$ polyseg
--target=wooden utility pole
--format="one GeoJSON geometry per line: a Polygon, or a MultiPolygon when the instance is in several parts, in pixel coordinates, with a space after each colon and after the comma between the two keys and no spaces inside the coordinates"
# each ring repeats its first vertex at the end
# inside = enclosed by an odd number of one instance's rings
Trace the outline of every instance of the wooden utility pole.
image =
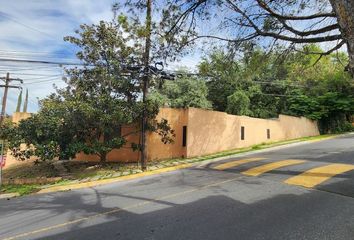
{"type": "Polygon", "coordinates": [[[1,124],[5,117],[6,111],[6,107],[8,91],[9,88],[22,88],[19,86],[13,86],[9,85],[11,81],[18,81],[21,83],[23,83],[23,80],[21,79],[15,78],[17,79],[11,78],[10,79],[10,75],[8,72],[5,77],[0,78],[2,80],[4,80],[5,84],[6,85],[0,85],[0,87],[3,87],[4,89],[4,93],[2,101],[2,105],[0,119],[0,124],[1,124]]]}
{"type": "Polygon", "coordinates": [[[152,8],[152,0],[146,0],[146,24],[145,29],[146,33],[145,44],[145,49],[143,59],[144,68],[143,85],[143,108],[141,128],[141,161],[142,169],[144,172],[147,168],[146,139],[146,129],[147,121],[146,110],[146,106],[145,106],[148,93],[150,73],[149,65],[150,63],[151,36],[151,28],[152,18],[151,14],[152,8]]]}

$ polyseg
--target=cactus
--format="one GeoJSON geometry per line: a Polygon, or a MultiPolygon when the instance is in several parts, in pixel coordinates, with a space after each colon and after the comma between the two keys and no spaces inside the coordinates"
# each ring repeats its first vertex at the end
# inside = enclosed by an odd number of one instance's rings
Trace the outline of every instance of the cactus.
{"type": "Polygon", "coordinates": [[[20,110],[22,102],[22,90],[21,90],[19,95],[18,98],[16,110],[16,112],[20,112],[20,110]]]}
{"type": "Polygon", "coordinates": [[[23,108],[23,112],[27,112],[28,100],[28,89],[26,89],[26,94],[23,108]]]}

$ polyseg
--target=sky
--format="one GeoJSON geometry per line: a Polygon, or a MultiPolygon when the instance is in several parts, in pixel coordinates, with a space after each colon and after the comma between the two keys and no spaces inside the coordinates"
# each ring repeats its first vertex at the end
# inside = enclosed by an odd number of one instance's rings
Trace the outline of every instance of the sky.
{"type": "MultiPolygon", "coordinates": [[[[84,23],[88,24],[97,23],[101,20],[110,20],[112,16],[111,8],[113,3],[124,3],[124,0],[6,0],[0,0],[0,78],[5,76],[8,71],[11,78],[19,78],[23,80],[22,88],[29,90],[29,99],[28,112],[36,112],[38,109],[38,100],[43,98],[55,91],[53,85],[60,87],[66,86],[62,80],[63,71],[62,67],[56,65],[25,63],[16,63],[8,61],[1,61],[1,59],[14,59],[45,60],[57,62],[75,63],[79,62],[75,58],[75,53],[77,49],[72,45],[63,41],[63,36],[74,35],[74,30],[78,29],[80,24],[84,23]]],[[[210,48],[206,48],[201,41],[191,53],[178,61],[169,63],[168,69],[176,69],[182,67],[186,67],[194,71],[197,65],[210,48]]],[[[202,35],[215,35],[224,37],[228,35],[232,36],[240,32],[237,28],[231,26],[222,30],[216,24],[215,18],[208,22],[204,22],[197,27],[198,33],[202,35]]],[[[11,115],[15,110],[19,93],[19,89],[9,89],[8,102],[6,112],[11,115]]],[[[229,14],[228,10],[213,9],[214,16],[221,18],[229,14]]],[[[300,29],[305,29],[308,24],[300,24],[296,26],[300,29]]],[[[162,7],[164,0],[154,1],[162,7]]],[[[2,100],[3,92],[3,88],[0,88],[0,101],[2,100]]],[[[328,48],[326,44],[321,45],[324,50],[328,48]]],[[[17,82],[12,82],[13,85],[17,85],[17,82]]],[[[4,83],[0,79],[0,85],[4,83]]]]}
{"type": "MultiPolygon", "coordinates": [[[[75,48],[69,43],[63,41],[63,36],[73,35],[75,30],[83,23],[89,24],[98,22],[101,20],[110,20],[112,17],[111,8],[113,3],[118,1],[110,0],[57,0],[53,1],[45,0],[27,1],[29,0],[0,0],[0,58],[13,59],[24,59],[47,60],[57,62],[64,62],[77,63],[75,56],[75,48]]],[[[23,80],[22,88],[29,90],[29,99],[28,112],[36,112],[38,109],[38,99],[42,99],[54,91],[53,83],[59,87],[65,86],[61,79],[63,71],[58,65],[51,65],[27,63],[19,63],[0,61],[0,77],[5,77],[6,73],[10,72],[10,78],[19,78],[23,80]]],[[[170,63],[169,68],[174,69],[183,66],[194,68],[200,59],[200,53],[194,53],[183,58],[181,62],[170,63]]],[[[11,115],[15,110],[20,89],[10,89],[9,91],[6,112],[11,115]]],[[[0,96],[2,101],[3,92],[3,88],[0,88],[0,96]]],[[[12,82],[11,85],[18,85],[18,82],[12,82]]]]}

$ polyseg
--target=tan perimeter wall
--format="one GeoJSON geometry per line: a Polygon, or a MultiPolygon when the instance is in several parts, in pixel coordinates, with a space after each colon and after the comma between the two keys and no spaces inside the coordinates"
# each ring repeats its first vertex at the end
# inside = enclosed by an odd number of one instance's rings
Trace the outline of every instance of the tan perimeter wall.
{"type": "MultiPolygon", "coordinates": [[[[156,133],[149,133],[147,136],[147,159],[150,160],[164,159],[184,157],[186,156],[186,148],[182,148],[182,131],[183,125],[186,125],[187,121],[187,110],[181,109],[161,108],[156,120],[167,119],[172,128],[176,131],[176,136],[174,139],[174,143],[170,144],[165,144],[161,142],[161,137],[156,133]]],[[[140,158],[140,151],[133,151],[131,148],[131,143],[139,143],[140,139],[140,133],[135,134],[127,137],[127,143],[124,147],[120,149],[116,149],[110,152],[107,156],[107,161],[116,162],[137,162],[140,158]]],[[[75,160],[98,161],[99,157],[95,155],[87,155],[82,153],[78,153],[75,160]]],[[[122,135],[132,132],[137,131],[137,126],[126,126],[122,128],[122,135]]]]}
{"type": "MultiPolygon", "coordinates": [[[[165,144],[161,142],[161,137],[156,133],[149,133],[147,136],[147,156],[148,160],[157,160],[175,158],[200,156],[233,149],[247,147],[252,145],[283,140],[293,139],[302,137],[319,135],[319,131],[316,122],[307,119],[303,117],[293,117],[284,115],[280,115],[278,119],[263,119],[231,115],[221,112],[205,110],[194,108],[183,109],[161,108],[157,118],[158,120],[167,119],[175,133],[174,143],[170,144],[165,144]],[[183,148],[183,126],[187,126],[187,144],[183,148]],[[245,139],[241,141],[241,126],[245,127],[245,139]],[[270,139],[267,138],[267,129],[270,129],[270,139]]],[[[111,151],[107,156],[107,161],[118,162],[137,162],[140,158],[140,152],[131,150],[131,143],[139,143],[140,138],[140,134],[136,133],[128,137],[128,143],[122,148],[111,151]]],[[[82,153],[77,153],[75,160],[99,161],[99,157],[95,155],[86,155],[82,153]]],[[[138,127],[133,125],[122,127],[122,134],[137,131],[138,127]]],[[[22,113],[15,113],[12,120],[15,122],[30,116],[22,113]]],[[[6,167],[18,162],[8,153],[6,167]]]]}
{"type": "Polygon", "coordinates": [[[278,119],[262,119],[243,116],[230,115],[222,112],[211,111],[193,108],[189,108],[188,115],[188,124],[187,157],[192,157],[204,155],[239,148],[247,147],[252,145],[283,140],[293,139],[303,137],[319,135],[319,131],[316,122],[307,119],[303,117],[296,117],[280,115],[278,119]],[[241,141],[241,125],[245,130],[245,139],[241,141]],[[270,129],[270,139],[267,138],[267,129],[270,129]]]}

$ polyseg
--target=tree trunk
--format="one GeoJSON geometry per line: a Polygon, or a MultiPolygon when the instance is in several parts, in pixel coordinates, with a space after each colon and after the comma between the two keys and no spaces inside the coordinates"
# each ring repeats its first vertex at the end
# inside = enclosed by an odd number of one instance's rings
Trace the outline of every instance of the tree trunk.
{"type": "Polygon", "coordinates": [[[100,155],[100,163],[102,164],[106,163],[106,160],[107,152],[101,152],[100,155]]]}
{"type": "Polygon", "coordinates": [[[349,57],[349,63],[347,67],[348,70],[350,74],[354,77],[354,1],[352,0],[330,0],[330,2],[337,17],[338,25],[339,23],[341,33],[346,44],[349,57]]]}
{"type": "Polygon", "coordinates": [[[150,60],[151,38],[152,26],[152,0],[146,0],[146,24],[145,28],[146,33],[145,42],[145,49],[143,54],[143,58],[144,70],[145,75],[143,78],[143,99],[144,107],[142,115],[141,128],[141,161],[142,169],[144,172],[147,168],[146,149],[146,129],[147,121],[146,106],[145,106],[148,93],[149,89],[149,76],[150,72],[149,68],[150,60]]]}

